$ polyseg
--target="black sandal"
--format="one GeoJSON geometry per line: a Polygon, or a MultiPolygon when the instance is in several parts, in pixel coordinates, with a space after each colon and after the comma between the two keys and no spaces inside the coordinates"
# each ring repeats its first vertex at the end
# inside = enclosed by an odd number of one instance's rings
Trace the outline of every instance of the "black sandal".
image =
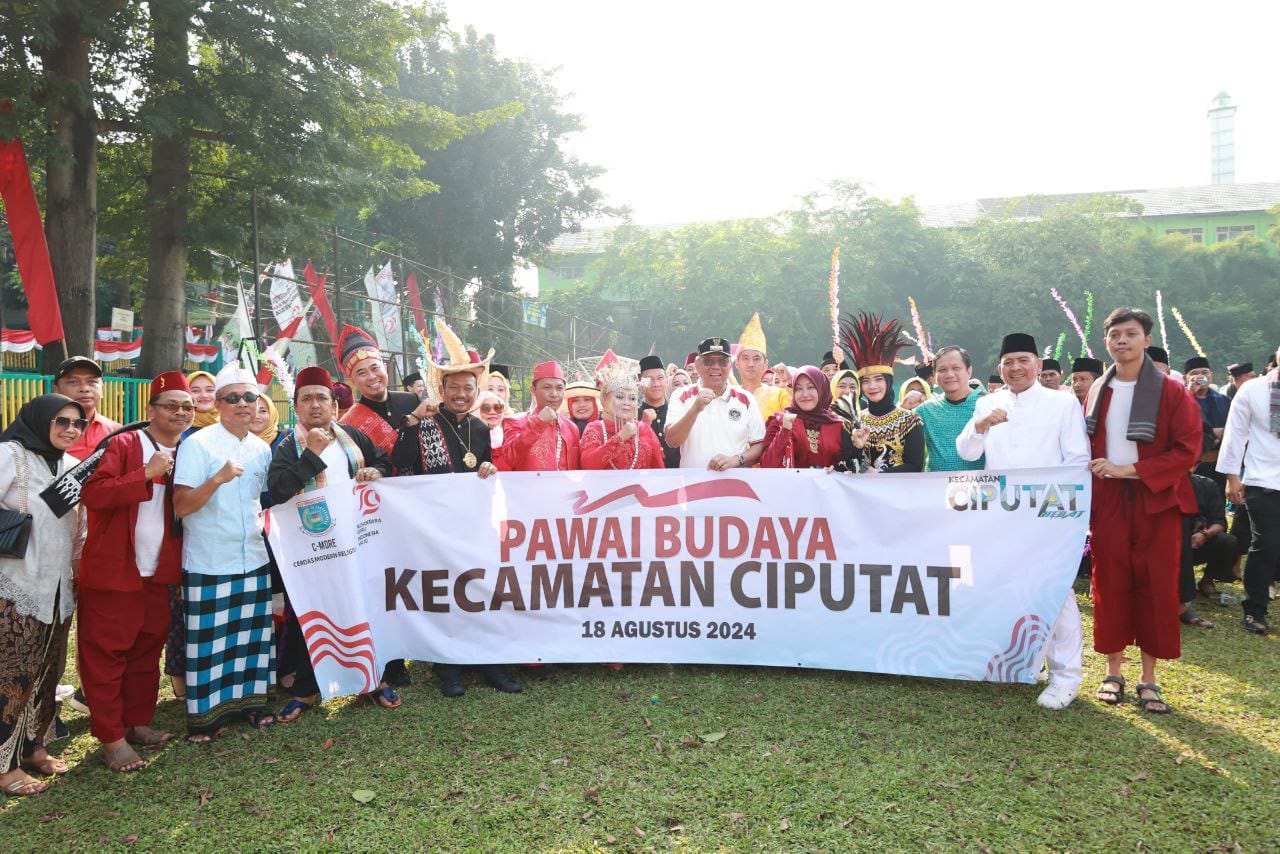
{"type": "Polygon", "coordinates": [[[1095,695],[1098,700],[1110,705],[1116,705],[1122,702],[1125,692],[1126,682],[1123,676],[1117,675],[1107,675],[1103,680],[1095,695]],[[1113,690],[1106,687],[1109,684],[1113,684],[1118,686],[1118,690],[1113,690]]]}
{"type": "Polygon", "coordinates": [[[257,730],[261,730],[277,723],[276,716],[270,712],[262,711],[247,712],[245,717],[250,726],[257,730]]]}
{"type": "Polygon", "coordinates": [[[1139,683],[1136,687],[1137,703],[1142,711],[1151,714],[1168,714],[1173,710],[1164,699],[1158,685],[1154,683],[1139,683]],[[1142,697],[1143,690],[1153,692],[1154,696],[1142,697]],[[1158,703],[1165,708],[1159,709],[1151,708],[1152,704],[1158,703]]]}

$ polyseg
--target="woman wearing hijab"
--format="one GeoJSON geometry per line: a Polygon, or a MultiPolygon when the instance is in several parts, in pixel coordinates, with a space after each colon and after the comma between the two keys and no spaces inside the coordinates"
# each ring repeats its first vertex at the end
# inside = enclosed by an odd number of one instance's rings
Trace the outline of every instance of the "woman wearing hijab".
{"type": "Polygon", "coordinates": [[[40,494],[78,461],[66,453],[88,426],[82,406],[61,394],[45,394],[26,403],[0,439],[0,508],[32,516],[28,543],[23,557],[0,556],[0,707],[0,788],[8,795],[30,795],[45,791],[49,784],[32,778],[27,771],[48,775],[66,773],[69,766],[48,754],[42,742],[55,714],[55,688],[65,668],[68,632],[75,607],[74,588],[75,568],[84,537],[83,514],[77,509],[58,518],[40,494]]]}
{"type": "Polygon", "coordinates": [[[830,380],[830,388],[832,400],[838,401],[844,398],[855,399],[859,393],[859,383],[857,374],[853,370],[847,369],[837,370],[830,380]]]}
{"type": "Polygon", "coordinates": [[[776,413],[768,420],[760,465],[764,468],[828,468],[855,457],[866,441],[868,433],[865,428],[853,434],[845,426],[844,421],[831,411],[831,387],[821,370],[810,364],[798,369],[792,384],[792,403],[784,410],[776,413]]]}
{"type": "Polygon", "coordinates": [[[848,316],[841,322],[842,335],[845,339],[845,352],[851,356],[856,366],[861,396],[866,402],[856,419],[871,431],[858,469],[882,472],[918,472],[924,470],[925,450],[923,425],[918,415],[894,404],[893,367],[897,354],[906,342],[901,322],[894,320],[884,320],[878,315],[861,312],[856,317],[848,316]]]}
{"type": "Polygon", "coordinates": [[[183,435],[183,439],[201,428],[217,423],[219,417],[216,405],[215,388],[215,377],[207,371],[195,371],[187,376],[188,382],[196,409],[192,425],[183,435]]]}

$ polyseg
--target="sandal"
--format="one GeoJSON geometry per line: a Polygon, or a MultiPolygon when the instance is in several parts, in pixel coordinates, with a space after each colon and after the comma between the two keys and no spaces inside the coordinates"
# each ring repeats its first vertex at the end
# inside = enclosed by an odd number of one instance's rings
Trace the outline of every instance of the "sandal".
{"type": "Polygon", "coordinates": [[[369,701],[385,709],[391,709],[398,708],[403,702],[401,697],[389,686],[383,686],[373,692],[368,693],[364,695],[369,701]]]}
{"type": "Polygon", "coordinates": [[[245,718],[251,727],[257,730],[261,730],[276,723],[276,716],[270,713],[266,712],[251,711],[246,713],[245,718]]]}
{"type": "Polygon", "coordinates": [[[1191,610],[1187,610],[1180,613],[1179,618],[1182,623],[1186,625],[1194,626],[1205,629],[1209,629],[1214,628],[1214,623],[1205,618],[1201,617],[1191,610]]]}
{"type": "Polygon", "coordinates": [[[8,797],[36,795],[48,791],[49,783],[31,778],[23,779],[19,778],[4,786],[3,791],[8,797]]]}
{"type": "Polygon", "coordinates": [[[1119,675],[1106,675],[1095,695],[1098,700],[1110,705],[1118,705],[1124,697],[1126,683],[1124,677],[1119,675]],[[1107,685],[1117,685],[1115,690],[1108,688],[1107,685]]]}
{"type": "Polygon", "coordinates": [[[299,698],[293,698],[286,704],[276,716],[277,722],[284,724],[291,723],[299,719],[304,713],[312,708],[318,700],[318,696],[313,698],[313,702],[308,703],[299,698]]]}
{"type": "Polygon", "coordinates": [[[190,734],[185,738],[187,742],[193,744],[209,744],[213,742],[227,731],[227,727],[220,727],[212,732],[206,732],[190,734]]]}
{"type": "Polygon", "coordinates": [[[116,748],[110,749],[104,746],[101,756],[103,762],[112,772],[123,773],[132,772],[144,768],[147,763],[127,744],[116,748]]]}
{"type": "Polygon", "coordinates": [[[126,732],[126,738],[130,744],[146,747],[158,747],[170,741],[174,736],[170,733],[156,730],[148,726],[130,727],[126,732]]]}
{"type": "Polygon", "coordinates": [[[1139,683],[1136,688],[1137,694],[1137,703],[1142,711],[1151,714],[1168,714],[1173,710],[1163,698],[1161,691],[1158,685],[1154,683],[1139,683]],[[1151,692],[1154,696],[1142,697],[1144,691],[1151,692]],[[1159,704],[1164,708],[1152,708],[1152,704],[1159,704]]]}
{"type": "Polygon", "coordinates": [[[23,770],[48,776],[69,773],[70,767],[64,761],[47,754],[40,760],[24,760],[20,762],[20,766],[23,770]]]}
{"type": "Polygon", "coordinates": [[[1209,579],[1205,579],[1200,582],[1198,586],[1198,593],[1206,598],[1212,599],[1217,597],[1219,593],[1213,580],[1209,579]]]}

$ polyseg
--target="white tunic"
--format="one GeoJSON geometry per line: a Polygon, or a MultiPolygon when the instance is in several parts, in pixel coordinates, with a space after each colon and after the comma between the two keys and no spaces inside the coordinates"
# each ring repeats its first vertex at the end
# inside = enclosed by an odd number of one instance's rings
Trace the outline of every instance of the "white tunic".
{"type": "Polygon", "coordinates": [[[986,454],[986,469],[994,470],[1047,467],[1063,465],[1085,465],[1089,460],[1089,446],[1082,407],[1073,395],[1060,394],[1035,383],[1024,392],[1016,394],[1006,387],[979,398],[973,415],[955,441],[960,458],[973,461],[986,454]],[[1008,414],[1008,421],[990,427],[985,434],[978,433],[974,424],[999,407],[1008,414]]]}
{"type": "Polygon", "coordinates": [[[1240,475],[1242,464],[1244,468],[1243,482],[1247,485],[1280,491],[1280,437],[1271,430],[1270,409],[1270,383],[1276,375],[1272,373],[1251,379],[1242,384],[1232,401],[1216,465],[1217,472],[1240,475]]]}

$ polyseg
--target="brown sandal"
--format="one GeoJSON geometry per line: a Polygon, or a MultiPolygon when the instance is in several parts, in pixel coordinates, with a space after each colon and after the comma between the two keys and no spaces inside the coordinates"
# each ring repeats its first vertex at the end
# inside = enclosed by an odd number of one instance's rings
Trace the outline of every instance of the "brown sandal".
{"type": "Polygon", "coordinates": [[[123,773],[137,771],[145,767],[147,763],[127,744],[116,748],[111,749],[104,746],[101,756],[103,762],[112,772],[123,773]]]}
{"type": "Polygon", "coordinates": [[[48,776],[68,773],[70,768],[65,761],[47,754],[42,760],[33,761],[29,760],[20,761],[20,766],[23,770],[48,776]]]}
{"type": "Polygon", "coordinates": [[[126,732],[126,738],[130,744],[146,747],[158,747],[170,741],[173,737],[172,733],[156,730],[149,726],[130,727],[126,732]]]}
{"type": "Polygon", "coordinates": [[[31,778],[24,779],[19,778],[3,786],[3,791],[8,797],[27,796],[39,794],[48,790],[49,786],[47,782],[31,778]]]}

